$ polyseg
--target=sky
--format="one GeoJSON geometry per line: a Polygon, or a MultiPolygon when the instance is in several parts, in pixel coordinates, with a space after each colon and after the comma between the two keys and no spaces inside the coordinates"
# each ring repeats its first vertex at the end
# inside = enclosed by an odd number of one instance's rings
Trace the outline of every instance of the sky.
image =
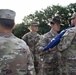
{"type": "Polygon", "coordinates": [[[1,1],[0,4],[0,9],[10,9],[15,11],[16,12],[15,23],[17,24],[18,23],[22,23],[22,18],[23,20],[24,16],[28,16],[27,15],[35,13],[35,11],[39,11],[40,10],[45,9],[48,7],[46,6],[58,5],[58,4],[62,6],[66,6],[70,4],[71,3],[76,3],[76,0],[66,0],[68,1],[64,0],[0,0],[1,1]]]}

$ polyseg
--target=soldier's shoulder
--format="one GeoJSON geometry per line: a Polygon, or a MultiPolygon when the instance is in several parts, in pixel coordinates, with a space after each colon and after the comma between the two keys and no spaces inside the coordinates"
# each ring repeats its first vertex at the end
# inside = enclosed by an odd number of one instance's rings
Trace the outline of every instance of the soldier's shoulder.
{"type": "Polygon", "coordinates": [[[67,36],[67,35],[76,33],[76,27],[72,27],[72,28],[67,29],[64,35],[62,36],[67,36]]]}
{"type": "Polygon", "coordinates": [[[73,32],[76,33],[76,27],[75,27],[68,29],[69,32],[73,32]]]}
{"type": "Polygon", "coordinates": [[[23,40],[19,38],[16,38],[16,41],[21,44],[25,44],[27,43],[23,40]]]}
{"type": "Polygon", "coordinates": [[[51,33],[50,31],[46,33],[43,35],[43,37],[48,38],[53,35],[51,33]]]}
{"type": "Polygon", "coordinates": [[[22,36],[22,39],[24,39],[29,36],[30,36],[31,33],[29,32],[25,34],[22,36]]]}
{"type": "Polygon", "coordinates": [[[47,34],[50,32],[46,32],[48,33],[43,34],[43,36],[49,35],[47,34]]]}
{"type": "Polygon", "coordinates": [[[66,32],[76,32],[76,27],[71,27],[73,28],[68,28],[66,32]]]}
{"type": "Polygon", "coordinates": [[[23,35],[26,36],[27,36],[31,34],[31,32],[27,32],[27,33],[23,35]]]}
{"type": "Polygon", "coordinates": [[[21,39],[15,36],[13,36],[9,38],[4,37],[0,37],[0,41],[1,47],[2,45],[8,47],[6,48],[10,47],[12,50],[14,46],[14,50],[16,47],[17,49],[20,48],[28,49],[28,45],[25,43],[27,42],[25,42],[21,39]]]}

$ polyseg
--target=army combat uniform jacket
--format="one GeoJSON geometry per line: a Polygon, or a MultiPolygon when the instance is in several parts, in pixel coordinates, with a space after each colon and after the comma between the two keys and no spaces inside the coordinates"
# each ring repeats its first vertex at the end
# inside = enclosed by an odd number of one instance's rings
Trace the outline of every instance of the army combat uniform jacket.
{"type": "Polygon", "coordinates": [[[31,33],[33,32],[29,32],[25,34],[22,38],[27,44],[30,48],[31,51],[34,55],[35,50],[35,46],[39,40],[40,39],[40,35],[38,33],[34,34],[31,33]]]}
{"type": "Polygon", "coordinates": [[[38,70],[39,66],[38,68],[38,63],[40,59],[38,52],[35,50],[35,47],[38,42],[40,39],[40,35],[37,33],[33,34],[32,32],[29,32],[25,34],[22,38],[27,44],[29,46],[30,50],[33,55],[32,54],[33,58],[35,67],[36,72],[38,72],[39,68],[38,70]]]}
{"type": "Polygon", "coordinates": [[[58,46],[58,50],[62,52],[62,75],[76,75],[76,27],[71,28],[67,29],[67,30],[61,39],[61,41],[58,46]]]}
{"type": "Polygon", "coordinates": [[[1,34],[0,32],[0,75],[34,75],[34,67],[33,60],[32,60],[29,48],[24,41],[16,37],[11,33],[5,34],[1,34]]]}
{"type": "MultiPolygon", "coordinates": [[[[60,53],[56,51],[56,47],[55,50],[49,51],[51,50],[48,50],[43,52],[42,50],[41,55],[43,59],[43,75],[58,75],[58,66],[59,68],[58,64],[58,60],[60,53]],[[59,54],[59,55],[58,56],[58,54],[59,54]]],[[[58,34],[55,34],[51,31],[53,30],[50,31],[43,35],[43,36],[37,45],[36,49],[40,51],[40,49],[41,51],[43,47],[44,48],[52,39],[53,38],[58,34]]]]}

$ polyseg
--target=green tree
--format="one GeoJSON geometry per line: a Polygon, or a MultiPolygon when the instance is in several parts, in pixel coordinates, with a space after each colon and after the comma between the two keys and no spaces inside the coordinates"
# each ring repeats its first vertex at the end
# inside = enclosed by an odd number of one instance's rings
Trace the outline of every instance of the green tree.
{"type": "Polygon", "coordinates": [[[28,25],[26,25],[23,23],[19,24],[17,24],[13,31],[14,35],[20,38],[22,38],[22,37],[25,33],[29,32],[28,25]]]}
{"type": "Polygon", "coordinates": [[[14,34],[20,38],[21,38],[23,34],[28,32],[29,30],[28,31],[28,26],[31,21],[35,21],[39,23],[39,29],[38,33],[43,34],[49,31],[50,30],[50,26],[48,26],[49,21],[49,17],[51,19],[53,16],[58,15],[60,16],[62,20],[62,24],[64,24],[64,26],[61,26],[61,30],[68,27],[69,25],[69,20],[68,20],[72,15],[72,13],[76,11],[76,3],[73,3],[69,4],[70,5],[63,7],[65,6],[55,5],[49,6],[45,9],[39,10],[41,11],[37,11],[33,14],[30,14],[26,16],[24,16],[23,21],[21,24],[16,25],[16,27],[13,32],[14,34]]]}

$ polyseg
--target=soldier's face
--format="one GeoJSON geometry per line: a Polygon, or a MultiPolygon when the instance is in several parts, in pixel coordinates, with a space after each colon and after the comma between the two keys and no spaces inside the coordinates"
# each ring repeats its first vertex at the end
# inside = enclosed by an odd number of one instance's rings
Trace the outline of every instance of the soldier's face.
{"type": "Polygon", "coordinates": [[[74,25],[75,27],[76,23],[76,18],[72,18],[74,19],[71,19],[71,25],[74,25]]]}
{"type": "Polygon", "coordinates": [[[31,27],[32,31],[33,31],[37,32],[38,30],[38,25],[34,25],[31,27]]]}
{"type": "Polygon", "coordinates": [[[56,31],[60,31],[60,24],[54,24],[53,27],[54,30],[56,31]]]}

